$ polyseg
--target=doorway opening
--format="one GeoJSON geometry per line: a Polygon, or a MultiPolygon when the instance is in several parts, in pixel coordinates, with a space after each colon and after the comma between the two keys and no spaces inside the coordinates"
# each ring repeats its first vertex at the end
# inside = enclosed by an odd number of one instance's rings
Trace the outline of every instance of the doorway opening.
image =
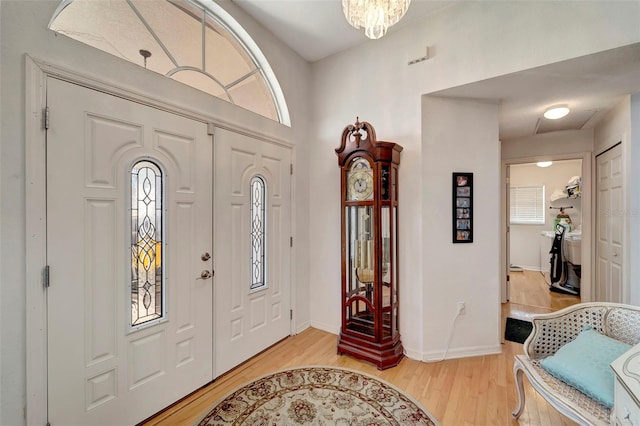
{"type": "Polygon", "coordinates": [[[527,319],[531,314],[554,311],[581,302],[580,291],[583,265],[582,256],[582,233],[584,225],[582,190],[583,159],[578,157],[544,162],[524,162],[507,164],[506,219],[508,227],[506,249],[508,283],[507,300],[509,316],[527,319]],[[562,277],[554,272],[554,265],[563,272],[562,277]],[[561,252],[554,252],[554,247],[560,248],[561,252]]]}

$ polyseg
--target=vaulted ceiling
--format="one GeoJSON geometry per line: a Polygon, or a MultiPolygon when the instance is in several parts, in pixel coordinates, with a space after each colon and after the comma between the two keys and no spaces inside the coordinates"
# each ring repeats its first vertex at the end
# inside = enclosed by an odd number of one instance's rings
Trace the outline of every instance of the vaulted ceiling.
{"type": "MultiPolygon", "coordinates": [[[[500,103],[500,139],[505,140],[553,131],[577,129],[593,127],[603,115],[621,100],[624,95],[640,91],[640,44],[620,48],[445,90],[436,94],[443,96],[483,99],[500,103]],[[571,106],[573,112],[563,119],[555,121],[544,119],[542,115],[546,107],[563,102],[571,106]]],[[[340,0],[316,0],[294,1],[272,0],[232,0],[308,61],[313,62],[368,41],[361,30],[357,30],[348,25],[343,15],[340,0]]],[[[460,1],[437,1],[413,0],[405,17],[394,27],[390,28],[390,33],[442,8],[455,6],[460,1]]]]}

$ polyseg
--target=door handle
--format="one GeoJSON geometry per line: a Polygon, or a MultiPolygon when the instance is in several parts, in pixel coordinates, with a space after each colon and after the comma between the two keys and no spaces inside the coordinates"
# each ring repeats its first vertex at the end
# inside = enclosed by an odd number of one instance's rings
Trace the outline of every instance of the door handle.
{"type": "Polygon", "coordinates": [[[208,270],[203,270],[200,275],[201,276],[196,279],[202,279],[204,280],[212,278],[214,274],[208,270]]]}
{"type": "Polygon", "coordinates": [[[211,255],[207,252],[201,255],[201,260],[204,261],[208,261],[211,257],[211,255]]]}

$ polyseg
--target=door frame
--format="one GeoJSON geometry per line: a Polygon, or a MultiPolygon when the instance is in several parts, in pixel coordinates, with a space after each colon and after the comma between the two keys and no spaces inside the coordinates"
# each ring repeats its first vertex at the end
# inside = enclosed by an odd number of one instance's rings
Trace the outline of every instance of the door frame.
{"type": "MultiPolygon", "coordinates": [[[[545,156],[536,156],[505,159],[501,160],[502,173],[501,197],[502,203],[506,204],[507,196],[507,169],[511,164],[534,163],[540,161],[558,161],[576,159],[582,159],[582,246],[589,249],[582,249],[582,270],[580,298],[582,302],[589,302],[594,300],[594,292],[593,279],[595,275],[594,252],[593,248],[595,231],[595,222],[593,213],[595,208],[593,193],[595,158],[592,152],[580,152],[572,154],[557,154],[545,156]]],[[[508,205],[504,205],[504,215],[501,219],[501,270],[505,275],[508,270],[507,262],[508,258],[506,239],[509,218],[507,217],[508,205]]],[[[501,276],[501,295],[502,303],[506,302],[507,293],[506,276],[501,276]]]]}
{"type": "MultiPolygon", "coordinates": [[[[209,132],[214,135],[216,127],[247,135],[265,142],[284,146],[292,150],[292,163],[295,163],[296,146],[288,142],[227,121],[223,118],[178,106],[173,99],[156,96],[160,92],[150,93],[134,92],[107,81],[96,75],[81,74],[63,66],[34,58],[25,53],[25,129],[25,233],[26,247],[25,252],[26,332],[26,411],[25,416],[26,424],[47,424],[47,295],[43,285],[43,268],[47,264],[46,249],[46,134],[45,125],[46,79],[52,77],[194,120],[207,124],[209,132]]],[[[295,251],[291,249],[290,290],[290,307],[295,311],[296,294],[294,280],[295,251]]],[[[291,182],[291,233],[295,240],[295,177],[294,173],[291,182]]],[[[296,333],[295,320],[290,322],[291,335],[296,333]]]]}
{"type": "Polygon", "coordinates": [[[510,207],[510,193],[509,189],[510,185],[510,165],[503,162],[501,165],[501,179],[502,183],[501,188],[501,222],[505,224],[505,228],[503,234],[503,238],[501,241],[501,246],[504,246],[504,252],[505,256],[501,257],[501,270],[503,274],[501,278],[501,303],[505,303],[510,301],[511,294],[510,283],[510,225],[509,221],[510,207]]]}

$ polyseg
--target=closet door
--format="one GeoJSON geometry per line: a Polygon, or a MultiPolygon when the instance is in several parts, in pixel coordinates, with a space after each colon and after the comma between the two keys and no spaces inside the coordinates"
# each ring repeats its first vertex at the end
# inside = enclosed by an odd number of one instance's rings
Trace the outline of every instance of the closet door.
{"type": "Polygon", "coordinates": [[[596,259],[596,300],[601,301],[621,303],[625,300],[622,286],[623,276],[624,214],[625,210],[623,184],[623,167],[622,144],[617,145],[596,158],[597,169],[597,178],[596,259]]]}

